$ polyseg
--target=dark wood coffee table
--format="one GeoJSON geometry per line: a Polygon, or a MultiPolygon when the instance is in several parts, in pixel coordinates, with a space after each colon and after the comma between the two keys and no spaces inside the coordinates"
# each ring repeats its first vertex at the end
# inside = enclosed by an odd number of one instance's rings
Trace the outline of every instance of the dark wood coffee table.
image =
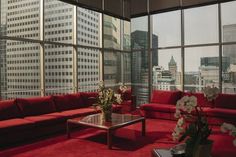
{"type": "Polygon", "coordinates": [[[112,116],[112,121],[110,122],[106,122],[102,121],[102,115],[100,114],[95,114],[87,116],[83,118],[78,118],[68,119],[67,122],[67,138],[70,138],[70,124],[74,124],[79,125],[91,127],[99,129],[106,130],[107,132],[107,144],[109,149],[113,148],[112,147],[112,137],[115,130],[132,124],[140,122],[142,123],[142,136],[145,136],[145,118],[140,116],[134,115],[125,114],[121,114],[113,113],[112,116]]]}

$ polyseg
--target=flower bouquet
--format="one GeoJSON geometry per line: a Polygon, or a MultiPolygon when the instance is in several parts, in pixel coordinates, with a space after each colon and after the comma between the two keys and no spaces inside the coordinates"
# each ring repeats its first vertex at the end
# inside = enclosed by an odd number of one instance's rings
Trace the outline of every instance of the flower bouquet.
{"type": "Polygon", "coordinates": [[[100,109],[102,113],[102,117],[104,121],[111,121],[112,109],[112,104],[114,103],[118,103],[119,105],[122,101],[120,94],[115,94],[115,92],[111,89],[106,89],[104,83],[102,82],[100,82],[98,92],[99,94],[97,104],[95,106],[100,108],[98,109],[100,109]]]}
{"type": "MultiPolygon", "coordinates": [[[[230,132],[228,133],[234,137],[236,137],[236,128],[233,124],[225,123],[224,122],[221,126],[221,131],[225,133],[226,132],[230,132]]],[[[233,140],[233,145],[236,146],[236,138],[233,140]]]]}
{"type": "MultiPolygon", "coordinates": [[[[178,140],[180,142],[184,140],[185,140],[185,156],[188,157],[195,157],[200,156],[199,153],[199,149],[201,145],[211,144],[212,143],[208,138],[211,133],[211,128],[209,127],[207,119],[203,111],[200,106],[197,105],[197,98],[193,96],[185,96],[177,102],[176,109],[175,117],[179,119],[178,120],[175,128],[172,134],[172,136],[174,140],[178,140]]],[[[205,154],[206,156],[210,154],[210,150],[208,153],[206,151],[205,154]]]]}

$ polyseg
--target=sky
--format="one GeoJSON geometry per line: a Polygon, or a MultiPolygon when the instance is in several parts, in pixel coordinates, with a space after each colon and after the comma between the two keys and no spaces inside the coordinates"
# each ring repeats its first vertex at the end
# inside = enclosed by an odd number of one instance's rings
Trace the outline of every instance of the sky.
{"type": "MultiPolygon", "coordinates": [[[[190,9],[186,9],[184,12],[185,18],[185,44],[188,45],[195,44],[218,43],[219,37],[218,32],[218,5],[212,5],[190,9]]],[[[152,16],[153,20],[153,30],[154,34],[158,36],[158,43],[159,47],[180,46],[181,38],[181,26],[180,11],[173,11],[171,12],[157,14],[152,16]]],[[[215,57],[219,55],[219,50],[217,46],[210,46],[206,47],[187,48],[185,51],[185,71],[198,71],[199,66],[201,57],[215,57]]],[[[232,1],[234,2],[222,3],[221,7],[222,11],[222,25],[236,24],[236,1],[232,1]]],[[[173,55],[178,65],[178,69],[180,69],[181,63],[181,58],[180,49],[168,49],[170,50],[161,51],[159,55],[159,64],[168,70],[168,63],[172,55],[173,55]]],[[[148,27],[147,23],[147,16],[143,17],[131,19],[131,28],[132,32],[136,30],[140,30],[147,31],[148,27]]]]}

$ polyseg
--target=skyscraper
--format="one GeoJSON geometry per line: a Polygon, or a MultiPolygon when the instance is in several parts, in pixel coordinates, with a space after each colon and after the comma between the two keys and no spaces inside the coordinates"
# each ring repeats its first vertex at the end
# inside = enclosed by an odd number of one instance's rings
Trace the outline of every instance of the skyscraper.
{"type": "MultiPolygon", "coordinates": [[[[77,14],[74,13],[75,6],[61,2],[57,0],[44,0],[44,35],[45,41],[50,41],[60,43],[66,43],[70,44],[74,43],[73,36],[74,26],[77,25],[77,44],[87,46],[99,47],[100,41],[100,14],[86,9],[78,8],[77,6],[77,14]],[[77,19],[77,24],[75,23],[74,19],[77,19]]],[[[15,97],[26,97],[40,95],[40,47],[39,43],[16,41],[7,41],[6,52],[7,71],[5,75],[8,76],[7,81],[7,90],[12,92],[8,94],[8,98],[15,97]]],[[[45,84],[46,94],[61,93],[67,93],[73,91],[73,66],[74,54],[73,47],[64,45],[50,43],[44,45],[45,63],[45,84]]],[[[29,1],[25,0],[20,1],[4,0],[7,5],[6,15],[7,27],[7,35],[9,36],[39,40],[40,38],[40,10],[40,0],[33,0],[29,1]]],[[[77,62],[78,81],[81,88],[79,90],[83,91],[94,90],[99,78],[99,50],[95,49],[78,47],[77,62]]]]}

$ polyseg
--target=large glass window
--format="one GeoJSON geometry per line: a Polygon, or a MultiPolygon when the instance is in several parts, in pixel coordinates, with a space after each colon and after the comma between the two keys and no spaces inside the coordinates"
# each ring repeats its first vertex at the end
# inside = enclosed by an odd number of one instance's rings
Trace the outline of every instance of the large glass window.
{"type": "Polygon", "coordinates": [[[101,47],[101,13],[100,13],[86,9],[80,8],[81,7],[77,7],[77,43],[78,45],[82,45],[96,47],[101,47]]]}
{"type": "Polygon", "coordinates": [[[222,20],[222,33],[223,37],[222,38],[224,42],[229,42],[236,41],[236,16],[235,18],[236,12],[236,1],[231,1],[233,2],[223,3],[221,4],[222,12],[222,16],[221,14],[222,20]]]}
{"type": "Polygon", "coordinates": [[[123,65],[122,63],[123,69],[123,74],[122,72],[123,77],[123,81],[125,84],[129,84],[130,86],[131,82],[131,53],[122,53],[123,58],[122,61],[123,65]]]}
{"type": "Polygon", "coordinates": [[[218,29],[218,5],[209,5],[211,6],[207,6],[201,7],[188,9],[184,10],[184,19],[185,41],[185,45],[198,44],[217,43],[219,42],[218,37],[219,32],[218,29]]]}
{"type": "Polygon", "coordinates": [[[0,64],[1,72],[1,98],[4,99],[35,96],[40,95],[40,65],[39,44],[35,43],[25,42],[21,41],[5,40],[0,40],[0,51],[1,57],[0,55],[1,60],[0,64]]]}
{"type": "Polygon", "coordinates": [[[120,52],[110,51],[105,51],[104,54],[104,79],[106,87],[114,87],[118,85],[121,81],[121,54],[120,52]]]}
{"type": "Polygon", "coordinates": [[[100,73],[100,66],[99,68],[100,63],[99,58],[100,60],[100,53],[101,51],[97,49],[87,48],[78,48],[77,62],[78,78],[78,83],[79,91],[89,92],[90,91],[96,91],[98,86],[98,83],[100,79],[99,77],[100,73]]]}
{"type": "Polygon", "coordinates": [[[106,48],[121,49],[121,20],[107,15],[104,15],[104,19],[103,23],[104,29],[104,47],[106,48]]]}
{"type": "Polygon", "coordinates": [[[67,43],[71,43],[72,45],[73,39],[73,15],[73,7],[75,6],[56,0],[45,0],[44,7],[45,8],[44,13],[44,29],[45,40],[47,41],[58,42],[67,43]]]}
{"type": "Polygon", "coordinates": [[[180,46],[181,42],[181,16],[180,11],[174,11],[172,12],[163,13],[157,14],[152,16],[153,20],[153,34],[152,41],[153,45],[152,48],[163,47],[176,46],[180,46]]]}
{"type": "Polygon", "coordinates": [[[157,63],[153,62],[153,67],[152,71],[153,77],[153,89],[164,90],[181,90],[182,77],[181,62],[181,49],[167,49],[163,50],[155,50],[156,52],[153,51],[153,54],[158,54],[157,56],[153,56],[153,60],[158,60],[158,62],[157,63]]]}
{"type": "Polygon", "coordinates": [[[223,50],[222,65],[222,82],[223,80],[222,88],[222,92],[227,93],[236,93],[236,44],[232,45],[227,45],[223,46],[223,50]]]}
{"type": "Polygon", "coordinates": [[[1,0],[1,26],[5,27],[6,30],[5,35],[12,37],[17,37],[31,39],[39,39],[40,35],[39,36],[40,29],[39,31],[40,11],[40,5],[39,0],[21,1],[15,1],[1,0]]]}
{"type": "Polygon", "coordinates": [[[148,62],[149,62],[148,58],[148,54],[147,51],[143,50],[139,51],[134,51],[132,54],[132,91],[135,96],[136,94],[136,101],[137,105],[144,104],[142,103],[147,103],[149,100],[149,90],[148,86],[149,74],[148,62]]]}
{"type": "Polygon", "coordinates": [[[130,22],[126,21],[123,21],[123,25],[122,23],[123,29],[123,35],[122,33],[123,37],[123,50],[130,51],[131,47],[131,39],[130,35],[131,31],[130,33],[131,29],[130,31],[131,27],[130,29],[130,22]]]}
{"type": "Polygon", "coordinates": [[[132,49],[147,49],[148,47],[148,41],[149,43],[148,36],[148,17],[146,16],[142,17],[140,17],[131,19],[131,43],[132,49]]]}
{"type": "Polygon", "coordinates": [[[47,44],[46,46],[45,44],[45,87],[46,95],[64,93],[68,93],[73,92],[73,81],[72,83],[73,75],[73,67],[72,69],[73,61],[73,53],[73,48],[71,47],[55,45],[51,44],[47,44]]]}
{"type": "Polygon", "coordinates": [[[186,91],[197,92],[202,92],[203,88],[207,86],[214,86],[219,87],[219,47],[217,46],[209,46],[205,47],[200,47],[186,48],[185,51],[185,63],[184,70],[185,68],[184,79],[185,89],[186,91]]]}

